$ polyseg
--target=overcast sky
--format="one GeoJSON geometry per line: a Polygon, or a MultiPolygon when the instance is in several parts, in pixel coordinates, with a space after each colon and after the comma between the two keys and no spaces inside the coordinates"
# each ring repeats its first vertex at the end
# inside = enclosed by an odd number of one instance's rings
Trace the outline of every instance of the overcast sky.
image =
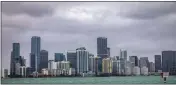
{"type": "Polygon", "coordinates": [[[2,5],[2,64],[3,68],[10,68],[10,58],[12,47],[12,42],[20,42],[20,47],[21,55],[27,59],[27,66],[29,66],[29,55],[31,48],[31,36],[41,36],[41,49],[49,51],[49,59],[54,59],[54,52],[63,52],[66,54],[67,50],[74,50],[79,47],[85,46],[88,51],[96,55],[97,45],[96,46],[97,40],[96,42],[97,37],[102,36],[108,38],[108,45],[111,49],[111,56],[115,56],[119,54],[120,49],[126,49],[128,53],[128,56],[132,55],[136,55],[139,57],[149,57],[149,61],[154,61],[154,55],[159,54],[164,50],[176,50],[176,2],[23,2],[3,2],[2,5]]]}

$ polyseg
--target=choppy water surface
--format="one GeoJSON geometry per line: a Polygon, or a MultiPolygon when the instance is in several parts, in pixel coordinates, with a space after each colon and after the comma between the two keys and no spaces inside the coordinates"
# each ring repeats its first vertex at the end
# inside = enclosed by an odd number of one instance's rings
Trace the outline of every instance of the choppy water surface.
{"type": "MultiPolygon", "coordinates": [[[[65,77],[49,78],[16,78],[2,79],[2,84],[163,84],[163,80],[161,80],[160,76],[133,76],[129,77],[65,77]]],[[[170,84],[176,84],[176,76],[169,76],[168,80],[167,78],[167,83],[170,84]]]]}

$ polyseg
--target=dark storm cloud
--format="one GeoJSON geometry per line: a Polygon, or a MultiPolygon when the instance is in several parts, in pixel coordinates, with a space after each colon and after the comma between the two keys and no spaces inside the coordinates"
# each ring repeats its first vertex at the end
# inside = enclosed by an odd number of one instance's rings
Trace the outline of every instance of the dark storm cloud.
{"type": "Polygon", "coordinates": [[[13,16],[20,14],[26,14],[31,16],[38,17],[46,15],[50,15],[52,14],[54,9],[53,10],[52,4],[47,4],[40,2],[2,2],[2,9],[3,7],[2,11],[4,14],[11,15],[15,15],[13,16]]]}
{"type": "MultiPolygon", "coordinates": [[[[169,14],[175,14],[176,12],[176,3],[174,2],[142,2],[144,3],[140,2],[142,3],[136,3],[129,5],[131,6],[130,9],[126,10],[128,11],[123,10],[123,6],[121,10],[123,11],[120,14],[120,15],[125,16],[129,18],[138,19],[153,19],[159,17],[167,16],[169,14]]],[[[118,13],[117,14],[118,16],[118,13]]]]}
{"type": "Polygon", "coordinates": [[[140,57],[147,56],[152,62],[154,54],[161,54],[161,50],[176,50],[174,46],[176,42],[176,38],[175,21],[176,23],[175,3],[173,2],[168,3],[152,2],[122,2],[115,2],[107,3],[99,2],[93,3],[89,2],[83,3],[79,2],[75,3],[67,2],[50,3],[46,2],[41,3],[37,2],[11,3],[3,3],[3,11],[2,24],[3,28],[2,41],[2,50],[3,59],[8,61],[3,61],[4,67],[10,62],[10,52],[12,48],[12,42],[20,42],[21,48],[21,55],[25,56],[25,58],[29,60],[30,46],[30,42],[31,36],[37,35],[41,37],[41,49],[49,50],[49,59],[53,59],[54,53],[57,52],[64,52],[64,53],[68,50],[74,50],[78,47],[84,46],[92,53],[96,55],[96,38],[100,36],[104,36],[108,38],[108,45],[111,49],[111,56],[119,55],[119,49],[127,49],[128,53],[128,56],[132,55],[136,55],[140,57]]]}

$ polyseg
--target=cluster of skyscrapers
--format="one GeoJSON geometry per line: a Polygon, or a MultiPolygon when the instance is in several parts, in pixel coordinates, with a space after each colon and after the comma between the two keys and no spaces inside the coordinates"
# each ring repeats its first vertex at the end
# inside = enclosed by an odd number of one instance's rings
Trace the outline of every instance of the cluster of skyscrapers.
{"type": "Polygon", "coordinates": [[[10,74],[11,76],[16,75],[20,75],[24,73],[25,71],[25,75],[29,75],[33,73],[44,73],[49,74],[48,72],[51,72],[52,69],[56,69],[56,75],[58,69],[62,70],[66,68],[69,69],[75,69],[75,74],[78,74],[89,73],[98,75],[100,73],[127,75],[147,74],[150,72],[156,72],[161,71],[166,72],[170,72],[170,74],[175,75],[176,73],[176,51],[162,51],[162,55],[156,55],[154,56],[155,60],[155,63],[151,62],[149,62],[148,57],[142,57],[138,58],[137,56],[129,56],[129,61],[127,58],[127,50],[120,50],[120,55],[118,56],[113,56],[113,58],[110,54],[110,49],[107,45],[107,38],[103,37],[98,37],[97,40],[97,56],[95,56],[91,53],[87,51],[88,50],[84,47],[80,47],[72,51],[68,51],[66,55],[66,57],[63,53],[59,53],[59,52],[54,54],[54,60],[48,60],[48,51],[46,50],[41,50],[41,38],[37,36],[33,36],[31,39],[31,51],[29,57],[30,55],[30,67],[25,67],[26,60],[20,54],[20,43],[13,43],[13,48],[11,54],[10,74]],[[57,63],[52,63],[55,62],[57,63]]]}

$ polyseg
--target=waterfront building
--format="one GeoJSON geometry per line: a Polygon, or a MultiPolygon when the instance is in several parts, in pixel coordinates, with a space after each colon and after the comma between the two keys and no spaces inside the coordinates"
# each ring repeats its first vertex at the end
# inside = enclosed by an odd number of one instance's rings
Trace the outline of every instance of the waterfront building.
{"type": "MultiPolygon", "coordinates": [[[[36,36],[33,36],[31,39],[31,53],[33,58],[34,56],[35,62],[35,63],[34,66],[35,68],[33,69],[37,72],[39,72],[40,68],[40,55],[41,45],[41,41],[40,37],[36,36]]],[[[31,63],[33,63],[34,61],[31,60],[31,63]]],[[[33,67],[33,66],[32,65],[32,67],[33,67]]]]}
{"type": "Polygon", "coordinates": [[[157,71],[162,70],[161,59],[161,55],[155,55],[155,72],[159,72],[157,71]]]}
{"type": "Polygon", "coordinates": [[[26,70],[26,76],[27,76],[31,75],[34,70],[32,67],[27,67],[26,70]]]}
{"type": "Polygon", "coordinates": [[[102,62],[102,72],[105,73],[109,73],[107,74],[112,73],[112,60],[109,58],[104,58],[102,62]]]}
{"type": "Polygon", "coordinates": [[[69,71],[69,75],[75,75],[76,71],[75,68],[70,68],[69,71]]]}
{"type": "Polygon", "coordinates": [[[45,50],[41,50],[40,53],[40,71],[44,68],[48,68],[48,51],[45,50]]]}
{"type": "Polygon", "coordinates": [[[70,68],[70,62],[68,61],[61,61],[61,69],[69,70],[70,68]]]}
{"type": "Polygon", "coordinates": [[[49,60],[48,63],[48,71],[49,75],[56,75],[56,70],[57,72],[56,68],[57,70],[57,62],[54,62],[54,60],[49,60]]]}
{"type": "Polygon", "coordinates": [[[144,65],[141,69],[141,75],[148,75],[148,68],[145,66],[144,65]]]}
{"type": "Polygon", "coordinates": [[[136,65],[133,69],[133,75],[137,75],[136,76],[140,75],[140,68],[137,66],[136,65]]]}
{"type": "Polygon", "coordinates": [[[27,73],[26,69],[27,70],[26,66],[21,66],[20,69],[20,74],[22,77],[26,77],[26,71],[27,73]]]}
{"type": "Polygon", "coordinates": [[[102,72],[102,62],[103,58],[104,58],[108,57],[107,48],[107,38],[103,37],[98,37],[97,40],[97,56],[101,58],[98,59],[98,71],[102,72]]]}
{"type": "Polygon", "coordinates": [[[151,65],[149,66],[150,68],[149,72],[155,72],[155,63],[151,62],[149,64],[151,65]]]}
{"type": "Polygon", "coordinates": [[[117,61],[117,74],[121,74],[121,62],[119,58],[117,61]]]}
{"type": "Polygon", "coordinates": [[[46,68],[44,68],[41,70],[43,75],[48,75],[48,69],[46,68]]]}
{"type": "Polygon", "coordinates": [[[75,68],[76,70],[77,66],[77,56],[76,51],[68,51],[67,54],[67,61],[69,61],[71,65],[70,66],[71,68],[75,68]]]}
{"type": "Polygon", "coordinates": [[[131,69],[132,71],[131,67],[126,67],[126,71],[125,75],[131,75],[132,74],[131,69]]]}
{"type": "Polygon", "coordinates": [[[87,52],[85,47],[81,47],[76,49],[77,57],[77,72],[80,74],[89,72],[88,71],[88,57],[89,57],[88,53],[89,55],[88,50],[87,52]]]}
{"type": "Polygon", "coordinates": [[[176,51],[162,51],[162,71],[165,72],[169,72],[171,76],[172,75],[176,75],[176,51]]]}
{"type": "Polygon", "coordinates": [[[20,43],[13,43],[11,54],[10,68],[10,75],[16,75],[16,63],[19,63],[20,61],[20,43]]]}
{"type": "Polygon", "coordinates": [[[94,57],[94,55],[89,53],[89,59],[88,63],[89,71],[93,72],[93,74],[96,70],[96,65],[95,67],[96,63],[96,57],[94,57]]]}
{"type": "Polygon", "coordinates": [[[117,74],[118,70],[118,64],[117,60],[113,60],[112,63],[112,67],[113,65],[112,70],[112,74],[117,74]]]}
{"type": "Polygon", "coordinates": [[[7,78],[8,76],[8,69],[2,69],[1,74],[2,78],[7,78]]]}
{"type": "Polygon", "coordinates": [[[125,74],[126,72],[125,68],[127,67],[127,51],[125,50],[120,50],[120,62],[121,66],[120,64],[121,69],[120,67],[121,71],[121,74],[125,74]]]}
{"type": "Polygon", "coordinates": [[[62,61],[66,61],[65,55],[62,53],[55,53],[55,62],[62,61]]]}
{"type": "Polygon", "coordinates": [[[57,69],[62,69],[61,66],[61,61],[56,62],[57,64],[57,69]]]}
{"type": "Polygon", "coordinates": [[[132,68],[134,68],[132,65],[132,64],[135,65],[129,61],[127,61],[126,70],[125,68],[126,72],[125,75],[131,75],[132,73],[132,68]]]}

